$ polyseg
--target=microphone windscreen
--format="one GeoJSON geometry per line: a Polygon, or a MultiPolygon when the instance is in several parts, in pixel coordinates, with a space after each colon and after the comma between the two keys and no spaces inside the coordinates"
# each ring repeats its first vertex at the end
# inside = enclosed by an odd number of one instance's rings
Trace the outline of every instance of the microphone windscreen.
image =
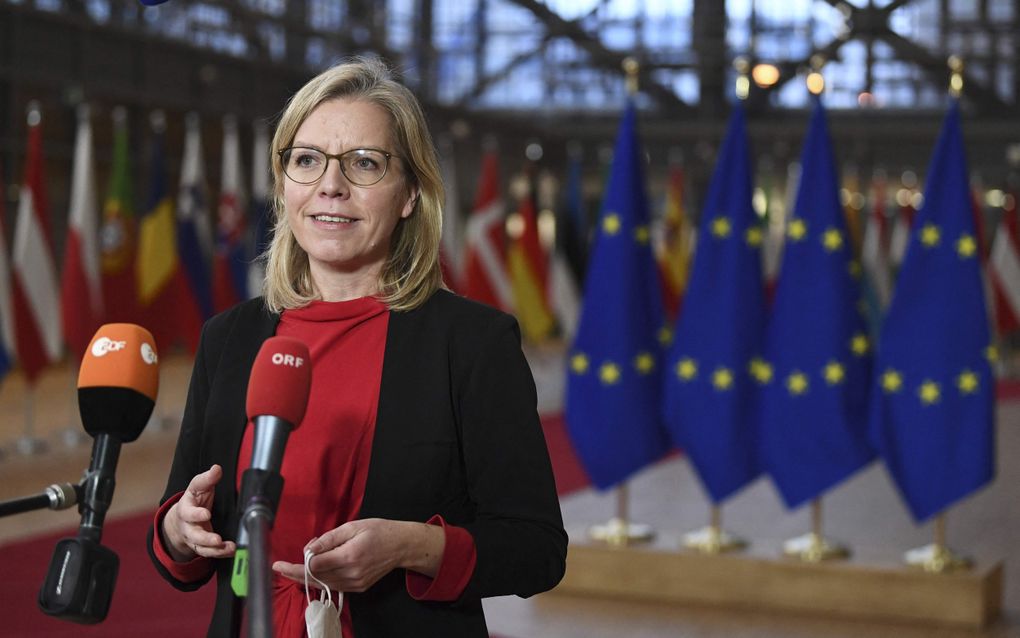
{"type": "Polygon", "coordinates": [[[257,355],[251,371],[247,392],[246,409],[248,418],[253,419],[258,416],[275,416],[289,423],[296,429],[301,422],[306,410],[311,380],[311,363],[308,348],[303,342],[290,337],[274,336],[264,342],[257,355]]]}
{"type": "Polygon", "coordinates": [[[86,352],[79,372],[78,387],[79,410],[85,430],[93,436],[103,433],[115,436],[122,442],[131,442],[140,435],[152,413],[158,392],[159,378],[158,357],[153,337],[145,328],[132,324],[106,324],[97,331],[86,352]]]}
{"type": "Polygon", "coordinates": [[[95,334],[82,361],[78,381],[78,389],[97,387],[114,387],[130,389],[140,393],[155,401],[158,393],[159,377],[158,357],[154,339],[149,331],[135,324],[116,323],[103,325],[95,334]]]}

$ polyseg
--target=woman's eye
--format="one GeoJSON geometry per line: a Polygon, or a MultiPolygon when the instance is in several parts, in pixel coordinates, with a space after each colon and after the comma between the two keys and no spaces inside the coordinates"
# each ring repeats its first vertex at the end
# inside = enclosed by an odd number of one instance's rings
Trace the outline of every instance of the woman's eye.
{"type": "Polygon", "coordinates": [[[363,171],[372,171],[377,169],[378,165],[375,161],[369,158],[362,157],[355,160],[353,164],[354,168],[363,171]]]}
{"type": "Polygon", "coordinates": [[[321,161],[315,154],[307,153],[299,153],[291,160],[295,165],[303,168],[312,167],[318,165],[321,161]]]}

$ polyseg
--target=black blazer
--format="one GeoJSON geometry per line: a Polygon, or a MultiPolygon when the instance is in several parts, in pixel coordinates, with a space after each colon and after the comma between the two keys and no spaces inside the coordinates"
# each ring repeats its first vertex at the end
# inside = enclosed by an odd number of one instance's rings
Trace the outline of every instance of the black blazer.
{"type": "MultiPolygon", "coordinates": [[[[564,574],[567,544],[546,445],[537,413],[534,381],[520,347],[520,334],[516,321],[508,315],[441,289],[417,310],[391,313],[386,341],[376,426],[360,517],[423,521],[436,514],[472,533],[478,555],[475,571],[460,599],[453,603],[417,602],[406,593],[403,570],[394,570],[365,592],[348,594],[355,634],[359,638],[411,636],[460,637],[488,636],[480,598],[514,594],[524,597],[553,588],[564,574]]],[[[236,531],[236,475],[239,449],[246,424],[245,401],[249,373],[262,342],[274,334],[280,316],[269,312],[261,299],[253,299],[211,319],[203,329],[174,460],[162,502],[185,489],[192,477],[218,462],[226,477],[216,487],[212,517],[213,530],[232,541],[236,531]]],[[[231,560],[217,560],[217,600],[208,636],[228,636],[241,610],[230,589],[231,560]]],[[[152,554],[152,528],[147,543],[156,568],[175,588],[194,591],[210,579],[188,583],[174,579],[152,554]]]]}

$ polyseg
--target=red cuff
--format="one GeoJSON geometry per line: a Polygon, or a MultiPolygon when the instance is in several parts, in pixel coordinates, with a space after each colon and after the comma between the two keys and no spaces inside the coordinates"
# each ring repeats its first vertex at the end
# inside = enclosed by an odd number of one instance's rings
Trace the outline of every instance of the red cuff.
{"type": "Polygon", "coordinates": [[[167,511],[182,497],[183,491],[168,499],[157,511],[154,518],[153,550],[156,557],[170,575],[179,581],[187,583],[202,579],[212,571],[213,567],[210,559],[198,556],[186,563],[178,563],[171,557],[165,546],[162,531],[162,523],[167,511]]]}
{"type": "Polygon", "coordinates": [[[466,529],[448,524],[440,515],[434,515],[426,524],[442,526],[445,534],[445,548],[438,572],[434,578],[410,570],[406,571],[406,589],[414,600],[446,602],[458,599],[473,575],[477,558],[475,544],[472,536],[466,529]]]}

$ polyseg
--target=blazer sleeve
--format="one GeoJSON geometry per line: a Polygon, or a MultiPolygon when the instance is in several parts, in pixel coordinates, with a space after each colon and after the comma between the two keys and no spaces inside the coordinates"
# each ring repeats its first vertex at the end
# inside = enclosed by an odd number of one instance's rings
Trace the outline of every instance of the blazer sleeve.
{"type": "Polygon", "coordinates": [[[475,540],[477,560],[474,572],[460,599],[464,601],[485,597],[514,594],[525,597],[551,589],[561,580],[565,570],[567,542],[546,443],[537,411],[537,395],[531,371],[521,349],[520,333],[516,320],[509,315],[499,314],[471,338],[471,352],[463,351],[464,367],[455,391],[459,408],[462,454],[469,495],[475,507],[473,520],[463,525],[475,540]]]}
{"type": "MultiPolygon", "coordinates": [[[[185,490],[193,477],[208,468],[200,468],[202,431],[208,399],[210,384],[210,377],[207,365],[213,355],[209,351],[209,344],[217,341],[207,335],[210,323],[203,328],[199,346],[192,372],[182,423],[166,488],[160,500],[161,507],[169,498],[185,490]]],[[[184,591],[196,590],[210,580],[214,572],[210,569],[204,577],[188,582],[180,580],[170,573],[155,554],[154,547],[154,526],[149,527],[147,541],[147,548],[150,558],[161,576],[177,589],[184,591]]]]}

